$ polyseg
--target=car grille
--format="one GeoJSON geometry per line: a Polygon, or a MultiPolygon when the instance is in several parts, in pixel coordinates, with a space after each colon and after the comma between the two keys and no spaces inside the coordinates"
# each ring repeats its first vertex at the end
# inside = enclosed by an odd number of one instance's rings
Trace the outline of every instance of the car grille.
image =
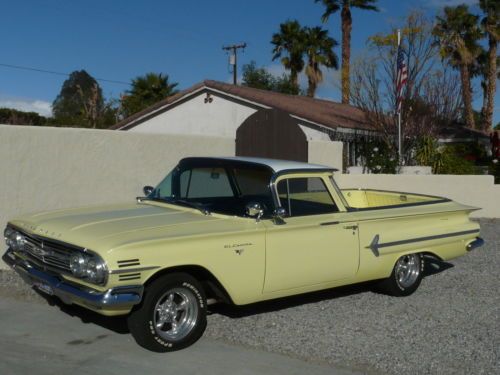
{"type": "Polygon", "coordinates": [[[29,236],[25,236],[26,240],[24,247],[25,252],[30,258],[49,266],[63,271],[70,272],[70,259],[73,252],[72,250],[62,244],[29,236]]]}

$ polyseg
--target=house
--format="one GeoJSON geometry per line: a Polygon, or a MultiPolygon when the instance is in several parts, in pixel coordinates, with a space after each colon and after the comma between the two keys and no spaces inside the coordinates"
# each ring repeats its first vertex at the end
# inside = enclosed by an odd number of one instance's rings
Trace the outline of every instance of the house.
{"type": "Polygon", "coordinates": [[[236,143],[236,155],[269,157],[304,161],[308,160],[307,141],[343,141],[344,158],[351,166],[356,161],[356,142],[378,135],[365,120],[364,112],[353,106],[320,99],[282,94],[243,86],[238,86],[211,80],[205,80],[162,101],[116,124],[112,129],[147,133],[208,135],[234,138],[236,143]]]}
{"type": "Polygon", "coordinates": [[[457,126],[441,127],[438,132],[438,143],[441,145],[461,145],[466,146],[469,150],[468,154],[464,155],[467,160],[475,161],[479,157],[478,153],[494,157],[494,132],[490,135],[485,132],[457,125],[457,126]],[[473,152],[474,148],[477,151],[473,152]]]}

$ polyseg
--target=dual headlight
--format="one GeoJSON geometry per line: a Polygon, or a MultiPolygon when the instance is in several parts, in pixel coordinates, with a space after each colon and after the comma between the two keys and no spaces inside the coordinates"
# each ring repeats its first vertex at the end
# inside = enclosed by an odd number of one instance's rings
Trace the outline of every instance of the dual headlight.
{"type": "MultiPolygon", "coordinates": [[[[106,280],[106,272],[107,270],[105,262],[97,255],[89,252],[82,252],[74,250],[71,254],[69,264],[72,275],[94,284],[104,284],[106,280]]],[[[7,246],[15,251],[24,251],[25,249],[26,237],[21,233],[10,227],[7,227],[4,231],[4,236],[7,246]]]]}
{"type": "Polygon", "coordinates": [[[22,251],[26,242],[26,240],[25,236],[13,229],[9,227],[7,227],[4,231],[4,238],[7,246],[11,248],[16,251],[22,251]]]}
{"type": "Polygon", "coordinates": [[[70,259],[70,268],[73,275],[79,278],[85,279],[91,283],[100,284],[104,283],[106,279],[106,266],[103,260],[96,255],[85,253],[81,253],[73,253],[70,259]]]}

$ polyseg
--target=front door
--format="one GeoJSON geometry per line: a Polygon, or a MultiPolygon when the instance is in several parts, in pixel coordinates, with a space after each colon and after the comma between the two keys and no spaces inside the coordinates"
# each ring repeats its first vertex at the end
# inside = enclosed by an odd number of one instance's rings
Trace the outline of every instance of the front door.
{"type": "Polygon", "coordinates": [[[339,280],[352,278],[357,273],[359,262],[359,248],[357,224],[349,221],[349,213],[339,211],[323,180],[318,177],[301,177],[278,180],[277,187],[281,206],[287,210],[288,214],[284,224],[275,224],[272,220],[267,221],[266,248],[266,272],[264,288],[265,293],[324,284],[339,280]]]}

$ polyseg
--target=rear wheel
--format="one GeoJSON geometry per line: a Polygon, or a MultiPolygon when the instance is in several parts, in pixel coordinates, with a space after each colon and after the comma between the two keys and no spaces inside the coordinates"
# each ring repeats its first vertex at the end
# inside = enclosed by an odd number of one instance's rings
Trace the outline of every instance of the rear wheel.
{"type": "Polygon", "coordinates": [[[156,280],[146,289],[143,303],[131,312],[128,319],[129,329],[137,343],[147,349],[157,352],[175,351],[186,347],[197,341],[202,335],[206,326],[206,298],[203,290],[198,281],[188,274],[177,273],[163,276],[156,280]]]}
{"type": "Polygon", "coordinates": [[[387,294],[395,296],[407,296],[413,293],[419,286],[423,277],[424,265],[424,259],[421,253],[416,253],[414,254],[409,254],[401,256],[397,261],[389,278],[382,281],[379,285],[381,291],[387,294]]]}

